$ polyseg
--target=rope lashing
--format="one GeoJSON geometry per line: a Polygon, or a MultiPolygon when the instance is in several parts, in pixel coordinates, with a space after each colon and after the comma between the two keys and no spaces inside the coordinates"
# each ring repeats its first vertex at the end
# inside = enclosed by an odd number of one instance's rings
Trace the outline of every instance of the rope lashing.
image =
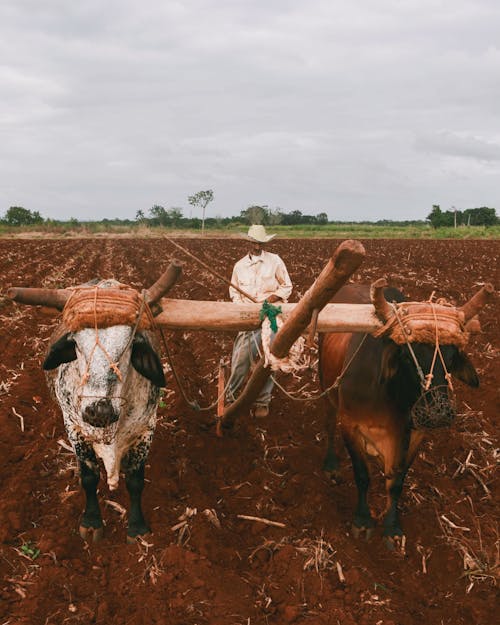
{"type": "Polygon", "coordinates": [[[281,306],[276,306],[271,303],[269,303],[266,298],[263,303],[261,309],[259,313],[259,318],[261,322],[267,317],[269,320],[272,332],[276,333],[278,331],[277,316],[283,312],[281,306]]]}
{"type": "Polygon", "coordinates": [[[124,381],[119,366],[120,359],[130,346],[138,329],[150,329],[155,327],[154,318],[144,296],[126,285],[118,284],[109,288],[101,288],[103,281],[96,285],[75,287],[63,310],[63,324],[71,331],[76,331],[86,328],[93,328],[95,332],[95,341],[79,386],[83,386],[88,382],[90,365],[97,347],[99,347],[108,361],[110,369],[120,381],[124,381]],[[127,344],[118,359],[114,361],[99,338],[99,329],[110,327],[115,325],[127,325],[132,327],[132,333],[127,344]]]}
{"type": "Polygon", "coordinates": [[[382,327],[372,333],[374,337],[386,336],[398,344],[404,344],[417,342],[426,343],[434,343],[437,335],[440,344],[453,344],[462,349],[468,341],[469,335],[464,325],[463,314],[454,307],[443,303],[436,304],[431,302],[401,302],[403,303],[391,303],[394,313],[382,327]]]}
{"type": "Polygon", "coordinates": [[[135,326],[139,318],[138,329],[150,329],[152,325],[150,316],[144,308],[142,302],[143,296],[134,289],[126,285],[117,284],[110,287],[102,288],[100,283],[96,285],[75,287],[65,305],[62,315],[63,324],[71,331],[77,331],[84,328],[94,327],[103,328],[119,325],[135,326]]]}
{"type": "MultiPolygon", "coordinates": [[[[291,373],[309,367],[309,357],[304,358],[305,337],[299,336],[290,348],[287,355],[283,358],[279,358],[272,353],[271,348],[275,333],[282,327],[284,322],[280,313],[274,314],[275,310],[281,311],[281,307],[277,307],[270,305],[274,310],[270,311],[271,317],[264,313],[261,329],[261,336],[262,348],[264,355],[264,366],[269,367],[274,371],[281,371],[287,373],[291,373]],[[273,330],[273,321],[276,326],[276,330],[273,330]]],[[[257,352],[261,352],[257,343],[257,352]]],[[[256,337],[253,337],[254,342],[256,337]]]]}
{"type": "MultiPolygon", "coordinates": [[[[430,389],[434,375],[434,370],[437,356],[439,356],[449,388],[453,390],[451,376],[446,367],[441,350],[440,344],[455,343],[462,346],[468,338],[468,334],[464,330],[458,312],[453,307],[447,307],[443,313],[442,306],[429,302],[422,305],[422,310],[410,313],[404,305],[392,303],[394,314],[382,328],[373,333],[375,337],[386,335],[399,344],[405,343],[413,360],[424,390],[430,389]],[[429,373],[425,375],[422,370],[412,347],[412,342],[434,342],[434,353],[429,373]]],[[[410,304],[414,309],[418,304],[410,304]]]]}

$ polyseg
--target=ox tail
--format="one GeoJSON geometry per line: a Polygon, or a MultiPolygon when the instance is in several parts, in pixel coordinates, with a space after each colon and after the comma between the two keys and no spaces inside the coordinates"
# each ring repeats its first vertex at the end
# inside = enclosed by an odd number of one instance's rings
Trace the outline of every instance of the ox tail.
{"type": "Polygon", "coordinates": [[[107,479],[107,483],[110,490],[116,490],[118,486],[121,461],[123,454],[114,444],[94,443],[94,450],[97,456],[102,459],[105,468],[107,479]]]}

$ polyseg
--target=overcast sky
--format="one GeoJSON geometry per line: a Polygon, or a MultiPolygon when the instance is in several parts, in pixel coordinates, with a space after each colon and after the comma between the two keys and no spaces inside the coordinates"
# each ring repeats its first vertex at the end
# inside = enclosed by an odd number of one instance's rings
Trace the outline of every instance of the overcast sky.
{"type": "Polygon", "coordinates": [[[155,204],[182,208],[185,216],[191,215],[187,197],[200,190],[213,189],[215,198],[207,210],[207,216],[235,215],[253,203],[316,214],[323,212],[338,220],[424,219],[435,203],[445,210],[488,206],[500,209],[500,0],[234,0],[83,0],[0,0],[0,215],[15,204],[54,218],[131,218],[155,204]]]}

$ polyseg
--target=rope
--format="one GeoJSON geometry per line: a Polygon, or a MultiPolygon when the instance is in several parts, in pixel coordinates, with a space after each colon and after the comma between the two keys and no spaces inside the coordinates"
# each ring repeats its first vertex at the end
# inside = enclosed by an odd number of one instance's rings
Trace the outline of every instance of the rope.
{"type": "MultiPolygon", "coordinates": [[[[266,317],[262,323],[261,336],[261,340],[264,356],[264,366],[269,367],[274,371],[280,371],[288,373],[304,369],[309,366],[309,360],[305,361],[302,358],[304,351],[305,340],[303,336],[299,336],[290,348],[287,355],[283,358],[279,358],[274,355],[271,350],[271,345],[273,338],[273,333],[270,319],[266,317]]],[[[284,323],[280,314],[275,319],[277,323],[277,331],[281,328],[284,323]]]]}
{"type": "Polygon", "coordinates": [[[86,367],[81,380],[80,387],[84,386],[87,382],[89,378],[89,371],[93,356],[98,345],[105,356],[108,361],[110,369],[111,369],[122,383],[123,379],[118,364],[124,352],[123,351],[119,358],[115,363],[106,349],[100,340],[98,332],[97,309],[97,293],[100,283],[93,288],[93,304],[95,339],[95,341],[88,359],[86,359],[86,367]]]}
{"type": "MultiPolygon", "coordinates": [[[[451,375],[448,371],[440,348],[438,326],[437,316],[435,322],[435,327],[436,331],[435,336],[435,347],[433,357],[429,374],[426,376],[426,380],[425,391],[429,390],[432,382],[433,376],[433,372],[435,364],[438,353],[443,367],[445,378],[451,391],[454,391],[453,386],[451,378],[451,375]]],[[[433,311],[435,310],[433,304],[431,304],[433,311]]]]}
{"type": "Polygon", "coordinates": [[[392,303],[392,306],[395,314],[395,318],[398,322],[402,331],[403,335],[406,339],[406,344],[408,348],[413,360],[417,370],[417,372],[421,381],[421,385],[425,387],[426,382],[424,374],[417,359],[413,349],[409,340],[408,341],[406,330],[400,318],[398,308],[396,304],[392,303]]]}
{"type": "MultiPolygon", "coordinates": [[[[229,388],[231,379],[230,376],[224,388],[223,392],[219,394],[213,403],[202,408],[196,400],[190,400],[178,375],[162,328],[158,327],[165,350],[169,364],[176,382],[185,402],[194,410],[199,412],[203,412],[211,410],[217,406],[220,399],[225,396],[229,388]]],[[[236,354],[236,358],[238,357],[243,347],[242,345],[236,354]]]]}
{"type": "MultiPolygon", "coordinates": [[[[430,303],[433,313],[434,311],[435,344],[433,356],[429,372],[426,376],[424,374],[413,349],[411,343],[407,338],[406,344],[416,367],[419,377],[421,381],[421,385],[425,391],[428,391],[432,383],[434,369],[437,357],[439,355],[445,374],[445,378],[450,389],[453,391],[453,386],[450,373],[448,372],[442,352],[440,348],[439,336],[438,317],[435,311],[435,306],[432,302],[430,303]]],[[[408,337],[406,330],[400,318],[398,309],[396,305],[392,304],[395,314],[395,316],[400,326],[404,336],[408,337]]]]}
{"type": "MultiPolygon", "coordinates": [[[[285,388],[278,383],[275,377],[271,374],[271,378],[280,391],[284,393],[289,398],[294,401],[305,402],[318,400],[329,393],[333,389],[338,387],[342,379],[355,358],[367,337],[367,333],[364,333],[362,339],[351,357],[331,386],[330,386],[319,394],[305,398],[290,394],[285,388]]],[[[261,358],[263,357],[258,344],[254,337],[253,337],[258,352],[261,358]]]]}
{"type": "Polygon", "coordinates": [[[437,330],[441,344],[453,344],[464,347],[468,339],[468,333],[465,329],[457,309],[443,302],[436,303],[430,302],[423,303],[415,302],[405,302],[399,304],[391,303],[395,314],[387,320],[383,326],[372,333],[373,337],[388,336],[397,344],[407,344],[413,342],[433,342],[437,330]]]}
{"type": "MultiPolygon", "coordinates": [[[[113,361],[110,354],[100,340],[98,332],[99,328],[97,304],[98,292],[105,290],[98,287],[105,281],[101,281],[92,288],[93,292],[95,341],[88,359],[86,359],[86,367],[81,379],[80,388],[86,384],[89,378],[89,371],[93,356],[98,345],[108,361],[110,368],[121,382],[123,382],[123,377],[119,367],[119,362],[132,344],[140,324],[143,320],[143,313],[145,312],[151,327],[155,328],[154,318],[149,306],[145,298],[145,290],[141,295],[137,294],[139,303],[136,313],[136,319],[130,336],[128,341],[117,360],[113,361]]],[[[98,396],[78,394],[79,400],[91,397],[99,398],[108,397],[103,395],[98,396]]],[[[111,399],[119,399],[126,404],[126,399],[120,396],[111,399]]],[[[78,302],[72,301],[72,308],[73,310],[78,302]]],[[[70,301],[74,293],[77,289],[76,288],[70,297],[70,301]]],[[[127,297],[127,304],[130,298],[127,297]]],[[[88,286],[83,288],[88,290],[88,286]]]]}
{"type": "Polygon", "coordinates": [[[190,252],[185,248],[176,242],[165,235],[163,235],[164,238],[191,258],[211,273],[236,290],[251,301],[257,304],[257,301],[254,297],[226,278],[222,275],[217,272],[207,264],[202,261],[196,256],[190,252]]]}

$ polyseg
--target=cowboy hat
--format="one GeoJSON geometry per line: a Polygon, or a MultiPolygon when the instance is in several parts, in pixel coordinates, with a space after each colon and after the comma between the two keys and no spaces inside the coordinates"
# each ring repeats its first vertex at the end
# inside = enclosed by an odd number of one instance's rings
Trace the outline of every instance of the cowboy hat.
{"type": "Polygon", "coordinates": [[[276,235],[275,234],[271,235],[267,235],[264,225],[251,225],[248,231],[247,237],[252,240],[261,243],[266,243],[273,239],[276,235]]]}

